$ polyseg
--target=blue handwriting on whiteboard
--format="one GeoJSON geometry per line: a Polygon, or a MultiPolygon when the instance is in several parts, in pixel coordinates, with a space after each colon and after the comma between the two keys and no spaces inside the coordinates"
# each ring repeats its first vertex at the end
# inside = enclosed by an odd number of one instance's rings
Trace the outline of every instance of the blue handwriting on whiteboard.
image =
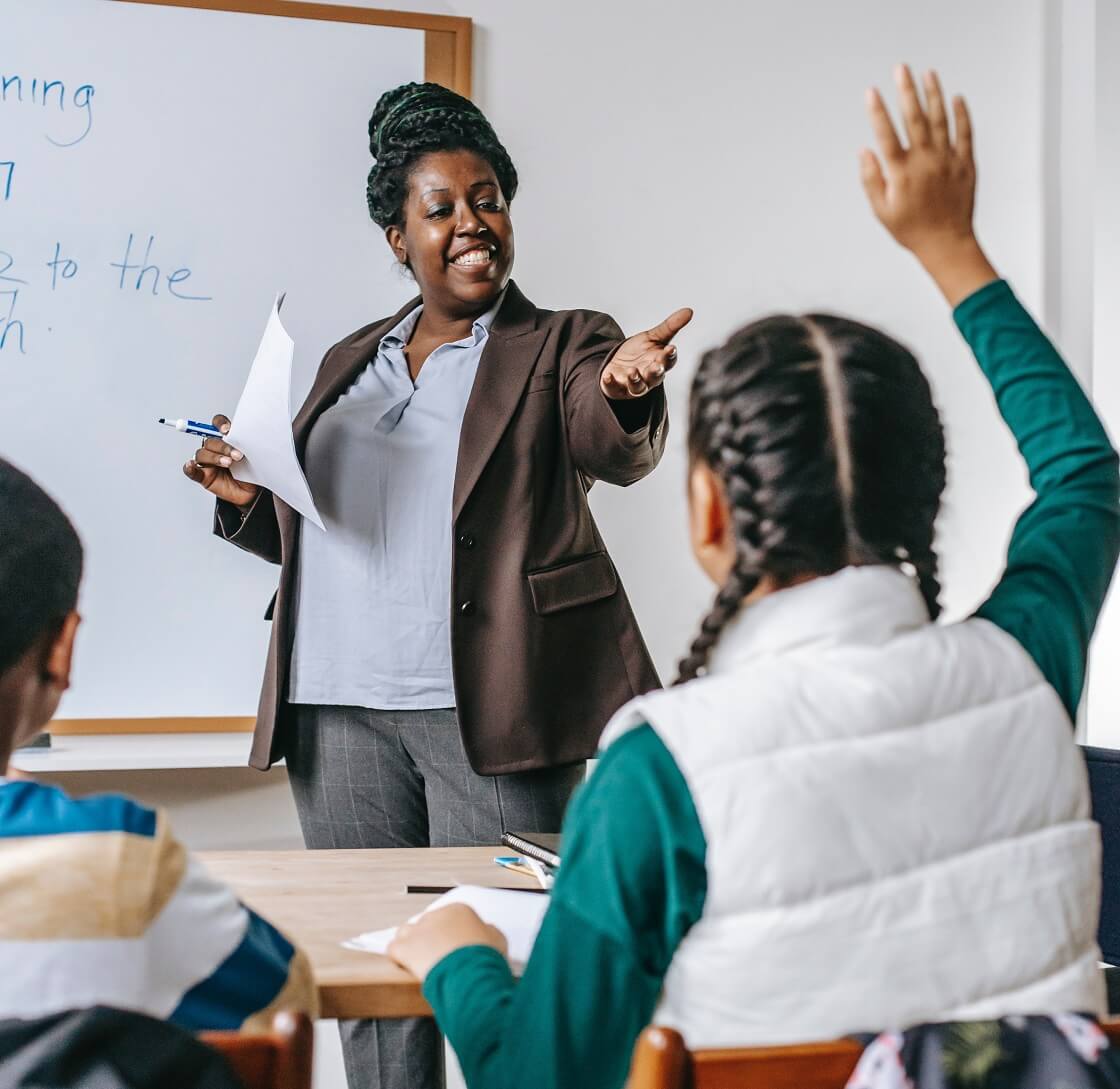
{"type": "Polygon", "coordinates": [[[59,276],[64,280],[71,279],[75,276],[78,270],[78,262],[72,259],[61,255],[61,244],[56,242],[54,258],[46,263],[51,270],[51,287],[52,291],[56,289],[59,276]]]}
{"type": "Polygon", "coordinates": [[[0,298],[7,296],[11,298],[6,315],[0,318],[0,351],[7,347],[9,334],[15,333],[15,338],[12,342],[18,349],[21,354],[26,354],[24,344],[24,326],[22,321],[13,317],[19,289],[0,290],[0,298]]]}
{"type": "MultiPolygon", "coordinates": [[[[155,241],[155,235],[149,235],[142,261],[131,261],[134,234],[129,233],[124,256],[121,262],[110,262],[111,267],[120,268],[119,289],[124,290],[127,282],[135,291],[139,292],[148,284],[153,296],[159,295],[160,280],[164,277],[160,266],[150,263],[151,252],[155,241]],[[130,274],[136,272],[134,283],[130,274]]],[[[166,275],[166,290],[172,296],[178,299],[193,301],[210,301],[211,296],[188,294],[175,286],[183,283],[192,276],[191,268],[181,267],[166,275]]]]}
{"type": "MultiPolygon", "coordinates": [[[[12,343],[16,344],[20,353],[25,355],[24,340],[24,325],[22,321],[14,318],[14,312],[20,289],[14,286],[8,289],[0,289],[0,298],[10,297],[6,315],[0,318],[0,352],[7,346],[9,334],[15,332],[15,339],[12,343]]],[[[0,250],[0,283],[16,285],[26,285],[27,281],[9,274],[14,264],[14,258],[6,252],[0,250]]]]}
{"type": "Polygon", "coordinates": [[[92,101],[96,88],[87,82],[68,92],[65,84],[62,80],[33,78],[29,82],[23,75],[0,73],[0,102],[6,106],[29,103],[65,115],[68,111],[84,113],[84,130],[76,138],[66,141],[55,140],[49,132],[45,134],[47,141],[59,147],[70,147],[84,140],[92,129],[92,101]]]}
{"type": "Polygon", "coordinates": [[[14,259],[11,254],[4,251],[0,251],[0,281],[7,283],[12,283],[26,285],[28,281],[8,274],[14,265],[14,259]]]}

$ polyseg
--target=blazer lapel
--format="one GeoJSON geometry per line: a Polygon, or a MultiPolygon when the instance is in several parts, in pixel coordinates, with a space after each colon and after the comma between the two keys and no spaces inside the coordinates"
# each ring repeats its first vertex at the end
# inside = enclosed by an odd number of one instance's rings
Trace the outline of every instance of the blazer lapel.
{"type": "Polygon", "coordinates": [[[462,424],[453,494],[453,521],[458,519],[463,507],[502,436],[520,400],[522,392],[546,338],[547,330],[536,329],[536,308],[511,281],[482,353],[462,424]]]}
{"type": "Polygon", "coordinates": [[[308,395],[292,423],[297,454],[302,463],[310,430],[320,415],[331,407],[376,356],[381,338],[422,302],[418,295],[404,305],[397,313],[372,327],[364,334],[335,351],[329,367],[323,369],[316,378],[308,395]]]}
{"type": "MultiPolygon", "coordinates": [[[[457,518],[511,419],[548,332],[536,328],[536,309],[511,280],[501,308],[494,321],[479,364],[462,425],[453,495],[453,519],[457,518]]],[[[422,301],[416,296],[394,314],[335,352],[329,366],[317,376],[306,399],[292,423],[298,458],[303,461],[308,436],[318,417],[338,399],[376,356],[381,338],[422,301]]]]}

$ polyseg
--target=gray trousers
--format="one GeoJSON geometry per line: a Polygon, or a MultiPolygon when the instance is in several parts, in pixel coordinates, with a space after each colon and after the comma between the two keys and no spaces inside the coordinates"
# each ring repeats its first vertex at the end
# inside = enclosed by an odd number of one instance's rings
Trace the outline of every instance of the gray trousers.
{"type": "MultiPolygon", "coordinates": [[[[585,764],[493,777],[480,776],[471,770],[463,747],[454,709],[411,711],[380,711],[354,707],[294,705],[295,725],[286,755],[289,778],[306,846],[310,849],[499,845],[501,831],[559,832],[566,803],[584,775],[585,764]]],[[[431,1019],[353,1020],[339,1022],[349,1089],[440,1089],[444,1082],[442,1041],[431,1019]]]]}

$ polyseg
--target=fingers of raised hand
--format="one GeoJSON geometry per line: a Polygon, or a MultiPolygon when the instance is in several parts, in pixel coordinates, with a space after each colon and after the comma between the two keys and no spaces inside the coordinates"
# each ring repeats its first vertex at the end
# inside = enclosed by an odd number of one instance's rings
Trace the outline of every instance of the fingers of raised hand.
{"type": "Polygon", "coordinates": [[[973,136],[970,115],[966,102],[962,96],[956,95],[952,102],[954,118],[955,138],[954,148],[959,158],[964,161],[971,167],[973,163],[973,136]]]}
{"type": "Polygon", "coordinates": [[[229,418],[222,414],[216,414],[212,420],[212,425],[218,428],[224,433],[229,431],[231,424],[229,418]]]}
{"type": "Polygon", "coordinates": [[[939,78],[935,71],[930,70],[925,73],[923,81],[926,100],[931,144],[941,151],[950,147],[949,124],[939,78]]]}
{"type": "Polygon", "coordinates": [[[890,164],[902,161],[905,157],[905,153],[892,120],[877,88],[869,88],[866,94],[866,106],[870,122],[883,158],[890,164]]]}
{"type": "Polygon", "coordinates": [[[896,68],[895,76],[899,91],[904,124],[910,147],[923,147],[931,144],[931,128],[908,65],[900,65],[896,68]]]}
{"type": "Polygon", "coordinates": [[[881,211],[886,194],[886,182],[881,165],[876,155],[869,148],[863,148],[860,153],[860,173],[861,181],[872,207],[877,213],[881,211]]]}

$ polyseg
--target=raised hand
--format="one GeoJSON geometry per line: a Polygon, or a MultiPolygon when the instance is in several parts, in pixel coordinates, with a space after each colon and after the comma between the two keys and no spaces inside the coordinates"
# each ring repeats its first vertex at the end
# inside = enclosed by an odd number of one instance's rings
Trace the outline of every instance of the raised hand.
{"type": "MultiPolygon", "coordinates": [[[[257,496],[260,488],[256,485],[242,482],[234,478],[230,470],[231,466],[244,455],[222,440],[209,438],[204,440],[192,459],[184,465],[183,470],[186,476],[219,498],[243,508],[250,506],[257,496]]],[[[213,417],[213,425],[225,432],[229,431],[230,421],[223,414],[213,417]]]]}
{"type": "Polygon", "coordinates": [[[901,64],[895,71],[904,125],[906,144],[900,138],[877,88],[867,90],[867,110],[882,160],[868,147],[860,152],[861,179],[873,212],[897,241],[917,256],[953,304],[997,276],[977,243],[973,228],[976,179],[970,116],[963,97],[957,96],[952,100],[953,132],[936,72],[927,72],[923,80],[926,103],[922,101],[909,68],[901,64]]]}
{"type": "Polygon", "coordinates": [[[671,343],[672,338],[691,320],[693,313],[688,307],[674,312],[655,327],[630,337],[619,348],[603,371],[600,380],[602,392],[610,399],[618,400],[639,398],[662,383],[666,374],[676,364],[676,348],[671,343]]]}

